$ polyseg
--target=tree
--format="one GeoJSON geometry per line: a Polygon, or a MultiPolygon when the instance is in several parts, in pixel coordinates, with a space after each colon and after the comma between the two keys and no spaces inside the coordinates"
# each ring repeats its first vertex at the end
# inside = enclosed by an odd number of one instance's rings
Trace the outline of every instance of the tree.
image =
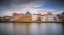
{"type": "Polygon", "coordinates": [[[57,18],[61,21],[62,17],[60,14],[57,14],[57,18]]]}
{"type": "Polygon", "coordinates": [[[60,19],[63,17],[59,14],[57,14],[59,20],[60,19]]]}
{"type": "Polygon", "coordinates": [[[64,10],[62,14],[63,20],[64,22],[64,10]]]}
{"type": "Polygon", "coordinates": [[[63,10],[62,16],[64,16],[64,12],[63,10]]]}
{"type": "Polygon", "coordinates": [[[0,17],[0,22],[1,20],[1,15],[0,17]]]}

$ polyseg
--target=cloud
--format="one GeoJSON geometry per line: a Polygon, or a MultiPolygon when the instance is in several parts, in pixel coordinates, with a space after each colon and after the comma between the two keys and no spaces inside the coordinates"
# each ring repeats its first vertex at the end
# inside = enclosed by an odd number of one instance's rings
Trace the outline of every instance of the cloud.
{"type": "MultiPolygon", "coordinates": [[[[47,13],[48,11],[52,11],[54,14],[60,13],[61,11],[57,11],[57,12],[55,10],[47,10],[47,9],[43,9],[43,8],[41,9],[36,7],[41,7],[41,6],[44,6],[46,2],[48,3],[48,2],[53,2],[48,0],[30,0],[28,1],[28,0],[0,0],[0,12],[1,13],[0,16],[4,16],[4,15],[12,15],[13,13],[26,13],[26,11],[30,11],[33,14],[33,13],[39,13],[39,12],[43,14],[44,13],[44,14],[47,13]],[[37,9],[36,8],[37,8],[37,9]]],[[[55,2],[55,1],[54,2],[55,2]]]]}
{"type": "Polygon", "coordinates": [[[1,16],[7,15],[11,15],[11,17],[13,13],[20,13],[18,14],[23,13],[24,13],[24,14],[28,11],[33,14],[41,13],[42,14],[47,14],[47,12],[52,12],[53,15],[60,14],[64,11],[63,10],[59,11],[53,10],[41,9],[37,8],[39,9],[30,8],[26,9],[28,8],[23,8],[23,9],[16,11],[14,11],[10,10],[12,11],[7,10],[7,11],[1,13],[2,15],[1,16]]]}
{"type": "MultiPolygon", "coordinates": [[[[2,9],[5,9],[1,12],[1,16],[3,16],[3,15],[11,15],[12,13],[16,12],[16,13],[25,13],[26,11],[30,11],[32,13],[36,12],[34,8],[35,6],[43,5],[43,4],[41,4],[42,3],[42,1],[36,1],[34,0],[33,2],[31,0],[30,3],[27,3],[26,2],[24,4],[22,4],[23,2],[20,5],[17,5],[17,4],[11,4],[11,7],[10,8],[5,8],[6,9],[2,8],[2,9]],[[7,12],[5,13],[5,12],[7,12]],[[7,14],[8,13],[8,14],[7,14]]],[[[18,3],[17,0],[15,2],[17,2],[18,3]]],[[[24,1],[24,0],[23,0],[24,1]]]]}
{"type": "Polygon", "coordinates": [[[33,6],[36,7],[40,7],[44,5],[40,5],[38,6],[33,6]]]}
{"type": "Polygon", "coordinates": [[[0,0],[0,6],[7,8],[11,7],[12,4],[15,5],[27,4],[31,4],[29,3],[34,2],[36,4],[41,2],[42,1],[46,3],[53,3],[57,5],[58,6],[64,7],[64,0],[0,0]]]}

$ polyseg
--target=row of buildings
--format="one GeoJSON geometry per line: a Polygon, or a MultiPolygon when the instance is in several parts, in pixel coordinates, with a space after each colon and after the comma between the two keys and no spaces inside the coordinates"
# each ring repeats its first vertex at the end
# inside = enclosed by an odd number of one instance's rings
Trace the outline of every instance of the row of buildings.
{"type": "Polygon", "coordinates": [[[22,14],[13,13],[13,15],[11,16],[4,16],[1,18],[3,22],[4,21],[60,21],[62,18],[62,16],[60,15],[55,16],[51,13],[53,12],[49,12],[46,14],[40,14],[42,13],[35,14],[31,14],[28,10],[25,14],[21,13],[22,14]]]}

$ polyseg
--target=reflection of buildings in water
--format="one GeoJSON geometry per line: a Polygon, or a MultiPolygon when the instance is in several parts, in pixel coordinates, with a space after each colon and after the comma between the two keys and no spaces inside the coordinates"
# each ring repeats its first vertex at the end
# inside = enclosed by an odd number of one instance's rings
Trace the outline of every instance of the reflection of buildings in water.
{"type": "Polygon", "coordinates": [[[20,34],[21,32],[21,30],[22,26],[21,28],[22,24],[18,23],[15,23],[13,24],[14,34],[20,34]]]}
{"type": "Polygon", "coordinates": [[[30,33],[29,29],[30,30],[29,28],[31,23],[27,23],[25,24],[26,26],[26,34],[29,35],[30,33]]]}
{"type": "Polygon", "coordinates": [[[38,24],[36,23],[25,23],[23,24],[18,23],[14,24],[14,30],[15,34],[21,34],[25,35],[28,34],[26,35],[34,34],[38,34],[38,24]]]}
{"type": "Polygon", "coordinates": [[[19,34],[28,35],[32,35],[36,34],[34,35],[41,34],[57,34],[55,33],[59,34],[57,33],[61,34],[61,32],[64,32],[64,24],[60,25],[62,24],[49,23],[14,23],[13,26],[15,34],[19,34]]]}
{"type": "MultiPolygon", "coordinates": [[[[14,33],[14,35],[38,35],[36,34],[41,35],[52,34],[50,35],[55,34],[60,34],[60,35],[64,33],[64,24],[60,23],[4,23],[6,24],[2,23],[2,25],[0,23],[0,28],[2,26],[2,28],[3,32],[10,33],[14,33]]],[[[1,30],[0,29],[0,31],[1,31],[1,30]]]]}
{"type": "Polygon", "coordinates": [[[62,34],[64,34],[64,23],[62,23],[62,34]]]}
{"type": "Polygon", "coordinates": [[[20,34],[23,35],[21,34],[25,35],[27,31],[26,28],[26,24],[24,23],[25,24],[21,23],[18,23],[14,24],[14,30],[15,34],[20,34]]]}
{"type": "Polygon", "coordinates": [[[30,34],[33,35],[37,35],[38,33],[38,24],[36,23],[31,23],[29,27],[30,34]]]}
{"type": "Polygon", "coordinates": [[[0,35],[1,35],[4,34],[2,35],[9,34],[13,34],[13,24],[11,23],[0,23],[0,35]]]}
{"type": "Polygon", "coordinates": [[[14,30],[15,34],[20,34],[23,35],[21,34],[25,35],[29,33],[29,24],[25,23],[15,23],[14,26],[14,30]]]}
{"type": "MultiPolygon", "coordinates": [[[[62,25],[61,24],[49,23],[42,23],[38,25],[39,27],[38,26],[39,30],[39,34],[43,35],[44,33],[44,35],[49,34],[62,34],[62,25]]],[[[64,28],[63,29],[64,31],[64,28]]]]}

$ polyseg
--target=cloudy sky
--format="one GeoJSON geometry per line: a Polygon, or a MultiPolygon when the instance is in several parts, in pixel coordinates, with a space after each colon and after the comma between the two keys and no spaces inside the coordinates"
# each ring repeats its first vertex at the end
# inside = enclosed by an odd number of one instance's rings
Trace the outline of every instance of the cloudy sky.
{"type": "Polygon", "coordinates": [[[0,16],[9,15],[11,16],[13,13],[26,13],[28,11],[32,13],[32,14],[35,13],[40,13],[45,14],[50,11],[55,15],[57,14],[61,14],[64,9],[64,0],[0,0],[0,16]]]}

